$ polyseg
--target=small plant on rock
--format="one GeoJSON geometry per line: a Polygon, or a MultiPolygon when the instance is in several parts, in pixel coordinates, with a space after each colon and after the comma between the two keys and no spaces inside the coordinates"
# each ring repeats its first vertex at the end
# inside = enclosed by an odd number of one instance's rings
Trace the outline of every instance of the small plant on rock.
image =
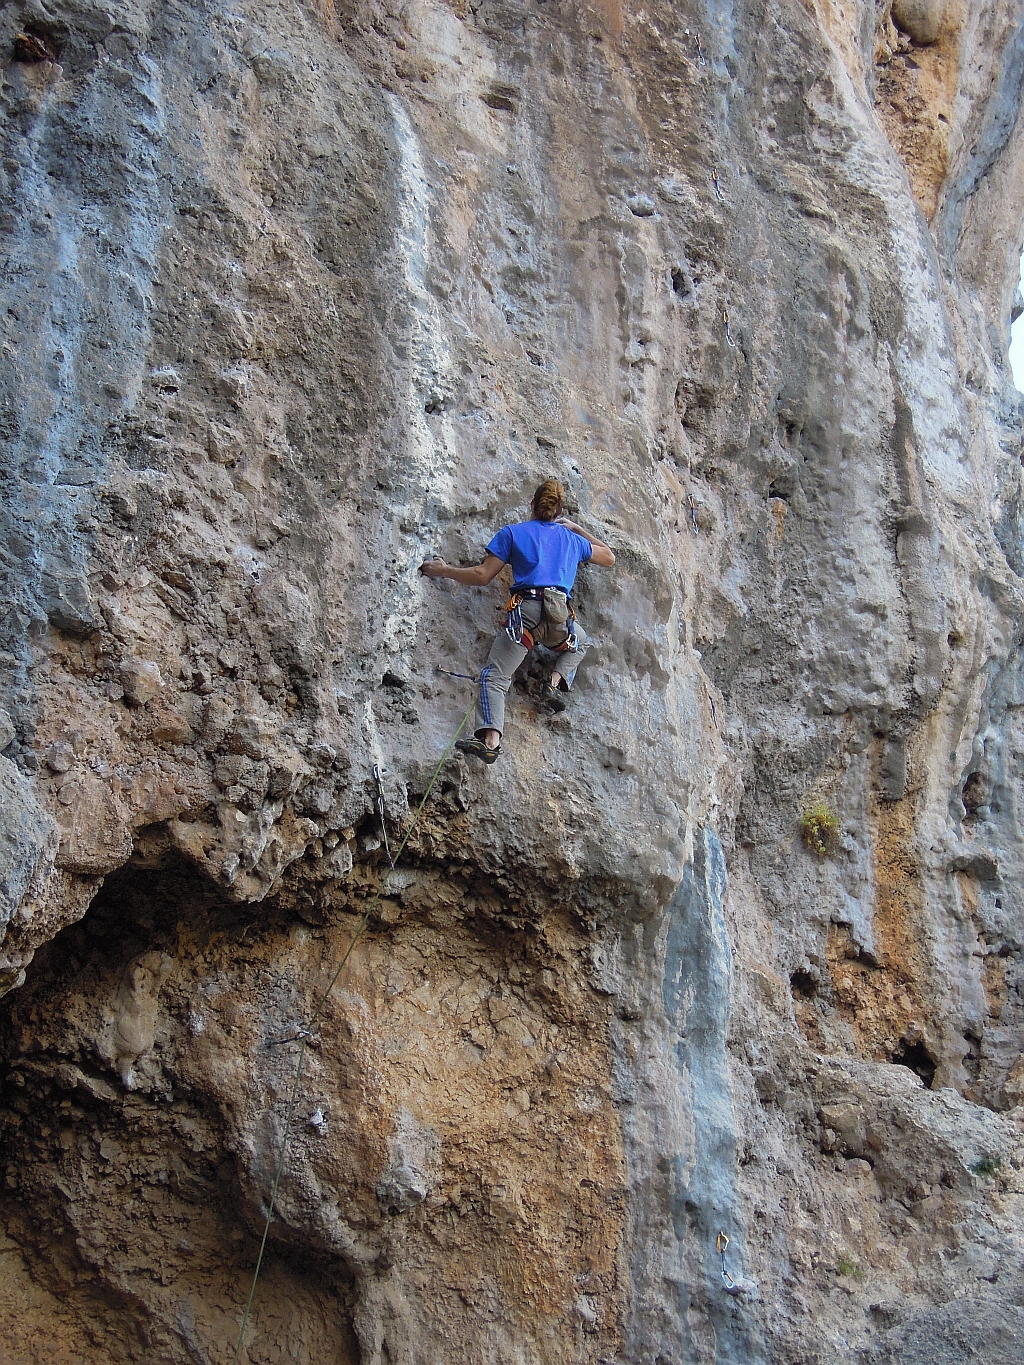
{"type": "Polygon", "coordinates": [[[849,1277],[857,1279],[863,1279],[865,1273],[858,1263],[847,1256],[841,1254],[837,1260],[837,1274],[840,1276],[849,1277]]]}
{"type": "Polygon", "coordinates": [[[842,824],[836,812],[826,803],[820,802],[808,808],[801,816],[799,826],[805,845],[821,858],[834,854],[837,850],[842,832],[842,824]]]}
{"type": "Polygon", "coordinates": [[[992,1178],[1000,1171],[1002,1162],[999,1157],[986,1154],[977,1161],[971,1164],[969,1168],[974,1175],[979,1177],[992,1178]]]}

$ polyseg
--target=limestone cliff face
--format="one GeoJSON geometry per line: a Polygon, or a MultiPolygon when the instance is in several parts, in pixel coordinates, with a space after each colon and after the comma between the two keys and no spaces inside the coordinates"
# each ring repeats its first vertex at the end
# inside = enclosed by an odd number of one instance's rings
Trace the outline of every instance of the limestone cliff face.
{"type": "Polygon", "coordinates": [[[1012,0],[704,0],[252,4],[21,0],[0,13],[4,357],[0,769],[2,1356],[12,1362],[231,1362],[285,1124],[299,1038],[368,905],[374,913],[311,1035],[269,1247],[242,1361],[605,1363],[1019,1361],[1024,1345],[1022,1284],[1024,576],[1021,408],[1005,359],[1024,213],[1024,24],[1012,0]],[[474,675],[501,620],[502,589],[452,591],[415,573],[428,555],[472,562],[548,473],[564,479],[577,517],[613,544],[614,570],[583,569],[576,602],[594,644],[564,717],[537,713],[535,677],[514,689],[503,759],[491,770],[448,758],[394,873],[382,848],[372,767],[381,767],[389,846],[397,847],[471,698],[474,675]],[[819,856],[802,832],[816,809],[838,825],[819,856]]]}

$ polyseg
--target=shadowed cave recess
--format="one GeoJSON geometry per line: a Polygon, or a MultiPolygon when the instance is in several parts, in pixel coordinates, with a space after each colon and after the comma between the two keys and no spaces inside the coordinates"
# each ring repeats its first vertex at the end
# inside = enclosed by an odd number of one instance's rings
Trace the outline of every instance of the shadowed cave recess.
{"type": "Polygon", "coordinates": [[[0,1353],[11,1364],[334,1362],[340,1365],[1008,1365],[1024,1356],[1024,839],[1022,404],[1006,356],[1024,231],[1024,32],[1015,0],[601,0],[311,0],[295,3],[20,0],[0,12],[0,290],[7,340],[0,356],[0,1353]],[[539,705],[549,655],[519,671],[496,765],[448,753],[512,585],[507,571],[484,591],[420,577],[425,558],[472,565],[550,476],[565,484],[569,514],[614,549],[614,568],[581,567],[574,604],[593,643],[562,715],[539,705]],[[284,1137],[288,1151],[250,1321],[238,1336],[284,1137]]]}

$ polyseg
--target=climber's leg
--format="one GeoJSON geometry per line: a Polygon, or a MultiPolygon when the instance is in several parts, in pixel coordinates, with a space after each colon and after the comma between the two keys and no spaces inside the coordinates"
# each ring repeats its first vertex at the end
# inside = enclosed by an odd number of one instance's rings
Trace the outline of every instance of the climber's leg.
{"type": "Polygon", "coordinates": [[[556,694],[561,691],[567,692],[571,689],[576,672],[590,644],[589,639],[578,621],[574,623],[576,647],[572,649],[564,649],[560,651],[557,663],[551,674],[550,686],[556,694]]]}
{"type": "Polygon", "coordinates": [[[495,639],[479,680],[479,691],[474,734],[491,748],[496,748],[504,728],[505,702],[513,675],[529,651],[528,643],[516,644],[503,629],[495,639]]]}

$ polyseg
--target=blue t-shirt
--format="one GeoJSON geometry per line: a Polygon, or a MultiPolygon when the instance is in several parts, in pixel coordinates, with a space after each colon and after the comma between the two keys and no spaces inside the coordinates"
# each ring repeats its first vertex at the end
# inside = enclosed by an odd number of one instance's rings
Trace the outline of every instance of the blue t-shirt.
{"type": "Polygon", "coordinates": [[[502,528],[487,546],[487,552],[512,565],[515,586],[546,587],[560,587],[571,593],[579,564],[592,557],[592,546],[584,537],[555,522],[531,520],[502,528]]]}

